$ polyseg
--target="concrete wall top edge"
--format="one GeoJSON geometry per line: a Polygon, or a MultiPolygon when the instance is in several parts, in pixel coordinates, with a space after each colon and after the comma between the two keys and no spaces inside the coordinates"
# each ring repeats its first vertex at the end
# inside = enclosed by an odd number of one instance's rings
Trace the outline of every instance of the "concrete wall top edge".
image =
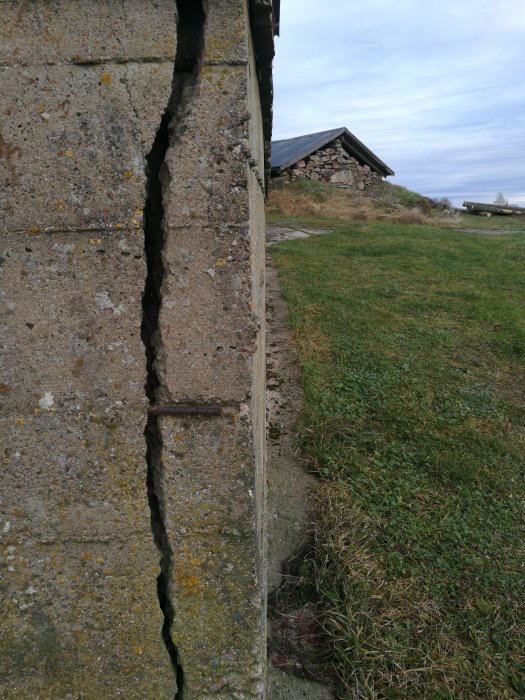
{"type": "Polygon", "coordinates": [[[2,2],[2,20],[0,28],[0,64],[43,64],[115,61],[173,60],[175,55],[176,19],[174,0],[125,0],[117,3],[110,0],[96,0],[88,2],[70,2],[66,0],[49,0],[40,3],[2,2]]]}

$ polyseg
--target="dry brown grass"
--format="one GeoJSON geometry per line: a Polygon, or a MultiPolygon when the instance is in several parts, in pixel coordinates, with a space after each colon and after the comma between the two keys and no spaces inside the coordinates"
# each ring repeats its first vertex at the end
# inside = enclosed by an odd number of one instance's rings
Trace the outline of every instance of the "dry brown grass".
{"type": "Polygon", "coordinates": [[[309,360],[314,358],[317,360],[324,360],[330,357],[330,347],[328,341],[324,335],[319,332],[312,332],[305,335],[305,334],[294,332],[294,345],[304,360],[309,360]]]}
{"type": "Polygon", "coordinates": [[[397,203],[393,203],[388,206],[380,205],[372,198],[356,193],[338,189],[328,186],[313,187],[311,193],[305,189],[292,186],[285,186],[270,190],[267,206],[267,212],[285,217],[303,217],[321,219],[332,219],[345,221],[352,220],[363,220],[367,221],[380,220],[402,223],[423,225],[444,228],[451,228],[457,225],[456,216],[449,217],[437,211],[431,215],[423,212],[419,207],[407,207],[397,203]]]}
{"type": "Polygon", "coordinates": [[[293,330],[294,346],[298,353],[304,361],[315,359],[321,361],[327,360],[331,354],[331,350],[329,341],[316,325],[323,312],[321,307],[313,304],[304,309],[305,323],[308,329],[307,332],[303,330],[297,329],[293,330]]]}
{"type": "Polygon", "coordinates": [[[458,698],[485,697],[493,700],[513,697],[513,693],[498,676],[489,657],[478,670],[476,682],[481,690],[479,694],[468,688],[467,680],[471,680],[470,650],[454,631],[447,628],[441,605],[428,595],[417,578],[408,576],[395,582],[387,575],[377,554],[371,550],[369,530],[376,529],[380,516],[371,516],[358,506],[343,485],[325,482],[316,493],[314,503],[314,546],[317,569],[316,582],[327,604],[320,623],[334,643],[336,666],[344,691],[337,697],[360,700],[394,697],[417,698],[421,697],[458,698]]]}

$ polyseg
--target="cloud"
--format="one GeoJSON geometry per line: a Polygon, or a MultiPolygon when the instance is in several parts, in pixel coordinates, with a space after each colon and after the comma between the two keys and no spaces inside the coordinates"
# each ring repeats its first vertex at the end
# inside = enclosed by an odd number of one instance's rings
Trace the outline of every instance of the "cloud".
{"type": "Polygon", "coordinates": [[[275,64],[275,138],[284,138],[345,125],[396,171],[395,181],[433,196],[449,196],[457,202],[474,194],[487,193],[491,201],[500,190],[510,199],[524,204],[525,174],[521,154],[525,153],[525,53],[522,49],[525,30],[525,4],[514,0],[446,0],[427,6],[412,0],[353,0],[341,1],[288,0],[282,4],[281,32],[275,64]]]}

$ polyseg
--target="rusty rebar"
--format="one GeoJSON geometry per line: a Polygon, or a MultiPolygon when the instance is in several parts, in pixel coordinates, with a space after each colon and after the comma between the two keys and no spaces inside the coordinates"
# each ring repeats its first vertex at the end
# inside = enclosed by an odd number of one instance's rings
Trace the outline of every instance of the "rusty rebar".
{"type": "Polygon", "coordinates": [[[213,404],[157,404],[149,407],[148,411],[149,415],[155,415],[160,416],[164,415],[169,416],[221,416],[224,406],[213,404]]]}

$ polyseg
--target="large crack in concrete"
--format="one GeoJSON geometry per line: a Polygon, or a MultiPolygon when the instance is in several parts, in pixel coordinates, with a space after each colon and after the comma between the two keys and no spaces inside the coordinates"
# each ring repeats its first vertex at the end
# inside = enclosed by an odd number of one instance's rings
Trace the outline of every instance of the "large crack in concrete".
{"type": "MultiPolygon", "coordinates": [[[[175,137],[171,127],[181,123],[191,98],[191,88],[196,84],[201,66],[204,41],[205,9],[201,0],[175,0],[177,16],[177,45],[171,93],[151,150],[146,160],[147,191],[144,212],[144,244],[147,267],[147,273],[142,304],[143,309],[141,335],[145,347],[147,375],[145,390],[151,406],[155,405],[162,393],[162,389],[156,365],[157,358],[163,350],[159,322],[165,269],[162,256],[165,243],[165,230],[163,196],[163,168],[168,148],[173,145],[175,137]]],[[[163,490],[162,438],[159,415],[149,414],[145,430],[147,471],[147,492],[151,515],[151,525],[155,544],[160,552],[160,571],[157,581],[157,592],[160,606],[163,616],[162,635],[176,678],[177,690],[174,700],[184,700],[184,675],[179,652],[171,635],[174,613],[173,601],[170,596],[170,583],[173,565],[173,553],[165,523],[165,502],[163,490]]]]}
{"type": "MultiPolygon", "coordinates": [[[[151,151],[147,157],[147,196],[144,212],[145,250],[147,265],[147,274],[143,300],[142,337],[146,352],[147,378],[145,388],[150,405],[154,404],[159,381],[155,368],[155,361],[158,349],[159,335],[158,324],[161,301],[161,287],[164,276],[164,268],[162,260],[162,251],[164,243],[162,191],[160,172],[169,144],[168,128],[171,116],[168,108],[164,114],[151,151]]],[[[182,698],[183,680],[183,672],[176,647],[171,637],[171,626],[173,618],[173,607],[168,592],[172,566],[172,552],[167,535],[164,518],[164,502],[162,490],[162,441],[158,416],[149,415],[145,429],[147,472],[147,490],[151,516],[151,525],[155,544],[161,553],[160,562],[160,573],[157,579],[157,591],[160,607],[164,617],[162,635],[177,681],[177,698],[182,698]]]]}

